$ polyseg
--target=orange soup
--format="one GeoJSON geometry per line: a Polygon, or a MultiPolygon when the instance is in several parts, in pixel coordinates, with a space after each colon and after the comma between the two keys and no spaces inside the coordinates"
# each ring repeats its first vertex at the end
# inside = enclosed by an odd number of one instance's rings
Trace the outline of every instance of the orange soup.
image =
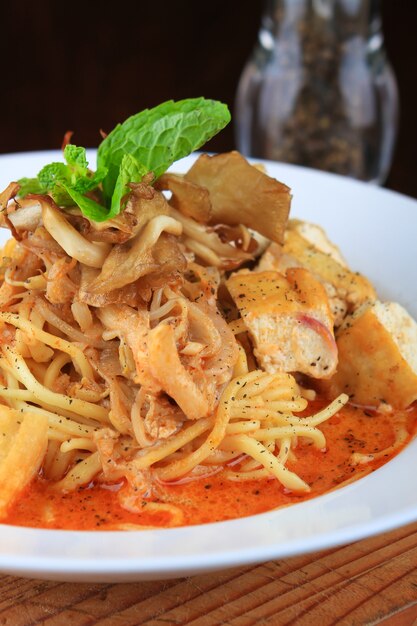
{"type": "MultiPolygon", "coordinates": [[[[417,427],[417,407],[415,403],[410,409],[389,415],[349,405],[345,407],[320,427],[326,437],[327,449],[319,452],[312,445],[300,444],[296,450],[296,471],[312,487],[308,494],[297,495],[286,490],[275,480],[235,482],[225,479],[222,472],[207,477],[178,484],[160,484],[157,488],[160,493],[160,501],[173,503],[183,511],[182,525],[193,525],[235,519],[298,503],[338,488],[375,470],[395,456],[414,435],[417,427]],[[355,454],[363,455],[361,464],[352,462],[355,454]],[[400,438],[403,424],[408,434],[406,440],[400,438]]],[[[4,523],[15,525],[54,529],[85,530],[133,529],[137,527],[156,527],[165,528],[173,525],[172,515],[162,512],[146,512],[146,506],[141,514],[129,512],[119,504],[118,493],[126,488],[124,483],[106,484],[93,483],[78,491],[65,494],[54,491],[52,483],[38,477],[33,481],[10,509],[4,523]]],[[[312,403],[318,411],[323,402],[317,401],[312,403]]]]}

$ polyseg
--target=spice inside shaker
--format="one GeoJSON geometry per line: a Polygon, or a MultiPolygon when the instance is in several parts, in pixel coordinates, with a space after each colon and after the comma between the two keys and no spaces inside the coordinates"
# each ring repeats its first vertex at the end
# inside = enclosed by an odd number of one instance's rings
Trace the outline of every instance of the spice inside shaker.
{"type": "Polygon", "coordinates": [[[238,89],[236,110],[238,147],[246,155],[294,163],[380,183],[385,179],[391,162],[396,130],[397,106],[397,91],[394,77],[384,51],[378,2],[374,0],[268,0],[264,14],[257,47],[242,74],[238,89]]]}

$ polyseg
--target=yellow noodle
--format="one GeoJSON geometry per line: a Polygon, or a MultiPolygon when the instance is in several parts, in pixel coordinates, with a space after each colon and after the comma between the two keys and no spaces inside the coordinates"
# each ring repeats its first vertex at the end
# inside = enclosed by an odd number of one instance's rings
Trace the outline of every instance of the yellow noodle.
{"type": "Polygon", "coordinates": [[[240,381],[235,379],[225,388],[216,412],[214,425],[212,430],[207,439],[199,448],[184,459],[172,463],[165,467],[155,469],[156,475],[163,480],[172,480],[186,474],[210,455],[211,452],[219,446],[225,435],[227,425],[230,419],[230,414],[229,403],[232,403],[234,397],[239,391],[240,381]]]}
{"type": "Polygon", "coordinates": [[[201,463],[204,465],[215,465],[222,466],[227,464],[241,456],[239,452],[228,452],[218,449],[217,449],[210,453],[210,455],[201,463]]]}
{"type": "Polygon", "coordinates": [[[15,280],[11,278],[11,273],[13,272],[13,268],[9,267],[5,270],[4,277],[4,282],[11,286],[19,287],[23,287],[27,289],[27,282],[25,279],[24,281],[20,280],[15,280]]]}
{"type": "Polygon", "coordinates": [[[280,446],[280,450],[277,458],[281,463],[285,464],[290,454],[291,450],[291,437],[284,437],[281,439],[280,446]]]}
{"type": "Polygon", "coordinates": [[[89,483],[101,469],[101,464],[100,457],[98,452],[94,452],[89,455],[83,460],[76,464],[65,476],[65,477],[54,485],[54,489],[66,492],[75,490],[81,486],[89,483]]]}
{"type": "Polygon", "coordinates": [[[17,379],[40,400],[50,405],[76,412],[85,417],[102,422],[108,422],[108,411],[102,407],[80,400],[51,391],[37,381],[30,371],[24,359],[10,347],[6,347],[3,353],[14,372],[17,379]]]}
{"type": "Polygon", "coordinates": [[[309,426],[289,425],[290,426],[282,427],[260,429],[252,433],[252,437],[258,441],[265,441],[265,440],[286,438],[294,436],[302,437],[306,437],[312,440],[318,449],[324,449],[326,444],[325,436],[320,430],[309,426]]]}
{"type": "Polygon", "coordinates": [[[34,400],[34,395],[29,391],[25,389],[15,389],[7,387],[0,387],[0,397],[17,400],[21,400],[30,402],[34,400]]]}
{"type": "Polygon", "coordinates": [[[60,442],[58,441],[49,440],[48,447],[43,468],[44,475],[48,480],[59,481],[65,474],[72,461],[74,456],[74,452],[64,453],[60,452],[60,442]]]}
{"type": "Polygon", "coordinates": [[[233,376],[234,378],[242,376],[248,373],[248,362],[246,353],[243,347],[240,342],[237,342],[238,348],[238,358],[235,364],[233,372],[233,376]]]}
{"type": "Polygon", "coordinates": [[[247,458],[249,459],[241,463],[240,473],[244,473],[249,472],[255,470],[260,466],[259,462],[251,458],[247,458]]]}
{"type": "Polygon", "coordinates": [[[48,423],[52,426],[71,435],[76,435],[87,434],[97,429],[97,426],[87,425],[74,420],[68,417],[59,415],[55,412],[30,404],[20,398],[19,395],[20,391],[26,391],[15,387],[19,383],[8,374],[7,378],[8,384],[7,402],[11,407],[19,410],[22,412],[29,411],[33,413],[45,414],[48,418],[48,423]]]}
{"type": "Polygon", "coordinates": [[[314,415],[309,417],[303,418],[309,426],[316,426],[325,421],[335,414],[349,401],[349,396],[346,394],[342,394],[339,396],[326,407],[314,415]]]}
{"type": "Polygon", "coordinates": [[[41,316],[42,314],[42,319],[66,336],[72,341],[82,344],[87,344],[94,347],[103,347],[103,342],[94,338],[87,334],[78,330],[63,320],[48,307],[45,302],[38,298],[35,311],[38,311],[41,316]]]}
{"type": "Polygon", "coordinates": [[[260,370],[256,370],[250,373],[252,374],[244,379],[246,380],[241,384],[244,385],[244,394],[253,397],[259,395],[271,384],[275,382],[277,384],[281,383],[279,375],[268,374],[260,370]]]}
{"type": "Polygon", "coordinates": [[[274,475],[284,487],[294,491],[305,492],[310,492],[310,487],[298,475],[290,471],[277,458],[277,457],[268,450],[259,442],[248,436],[243,434],[234,436],[226,437],[220,445],[221,449],[226,450],[235,450],[247,454],[259,462],[269,473],[274,475]]]}
{"type": "Polygon", "coordinates": [[[58,415],[66,420],[68,419],[76,423],[80,426],[87,426],[93,429],[97,429],[98,425],[97,421],[90,418],[84,417],[71,411],[61,408],[57,409],[57,407],[48,404],[38,399],[33,400],[41,408],[45,410],[58,415]]]}
{"type": "Polygon", "coordinates": [[[78,437],[80,438],[74,438],[67,440],[62,443],[60,447],[60,451],[65,453],[74,450],[87,450],[92,452],[96,451],[97,447],[95,443],[92,439],[78,437]]]}
{"type": "Polygon", "coordinates": [[[53,359],[47,369],[45,374],[44,381],[44,385],[52,390],[53,385],[60,374],[61,370],[66,364],[71,362],[71,358],[68,354],[64,353],[58,353],[53,359]]]}
{"type": "Polygon", "coordinates": [[[142,454],[132,461],[132,465],[139,470],[145,469],[167,457],[170,454],[178,450],[186,444],[193,440],[207,430],[213,424],[213,418],[202,418],[197,421],[179,433],[171,437],[163,442],[144,450],[142,454]]]}
{"type": "Polygon", "coordinates": [[[251,416],[255,419],[267,419],[274,415],[278,414],[280,412],[287,413],[294,410],[296,412],[304,410],[305,406],[303,403],[294,401],[283,401],[274,405],[274,407],[270,407],[268,403],[262,406],[254,406],[243,400],[240,400],[231,410],[231,418],[242,417],[246,417],[248,420],[251,416]]]}
{"type": "Polygon", "coordinates": [[[253,433],[259,430],[261,424],[259,420],[247,420],[249,421],[244,421],[229,423],[226,429],[226,434],[231,435],[243,433],[253,433]]]}
{"type": "Polygon", "coordinates": [[[51,442],[52,441],[63,443],[63,442],[68,440],[68,433],[58,430],[59,429],[49,427],[48,432],[48,438],[51,442]]]}
{"type": "Polygon", "coordinates": [[[28,343],[28,339],[24,333],[17,328],[15,335],[15,349],[25,358],[30,358],[31,354],[28,343]]]}
{"type": "Polygon", "coordinates": [[[17,315],[5,312],[0,312],[0,321],[14,326],[21,329],[30,337],[34,337],[49,346],[55,349],[69,354],[83,376],[87,378],[94,379],[94,374],[92,368],[84,354],[78,347],[71,343],[38,328],[33,324],[23,319],[17,315]]]}

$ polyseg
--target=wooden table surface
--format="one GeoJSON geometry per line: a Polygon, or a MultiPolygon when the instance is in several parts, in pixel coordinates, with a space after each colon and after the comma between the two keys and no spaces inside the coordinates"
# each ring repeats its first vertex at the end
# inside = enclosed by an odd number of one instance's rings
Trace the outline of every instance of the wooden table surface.
{"type": "Polygon", "coordinates": [[[346,546],[326,551],[267,563],[255,566],[172,580],[122,584],[84,584],[43,581],[4,576],[0,578],[0,626],[27,626],[37,624],[73,626],[96,624],[103,626],[122,626],[135,625],[160,626],[175,625],[200,626],[229,625],[238,626],[294,624],[298,626],[359,625],[409,626],[417,623],[417,522],[392,532],[346,546]]]}

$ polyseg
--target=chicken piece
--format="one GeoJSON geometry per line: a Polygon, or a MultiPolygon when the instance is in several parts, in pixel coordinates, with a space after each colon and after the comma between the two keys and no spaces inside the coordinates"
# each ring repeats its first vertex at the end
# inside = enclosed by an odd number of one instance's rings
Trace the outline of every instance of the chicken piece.
{"type": "Polygon", "coordinates": [[[329,299],[330,305],[334,318],[335,326],[339,326],[348,312],[352,312],[366,301],[375,301],[376,295],[374,288],[366,278],[357,273],[351,271],[340,257],[338,250],[325,236],[319,227],[305,223],[301,226],[293,223],[285,233],[285,241],[282,247],[272,243],[261,259],[257,269],[261,271],[272,269],[283,273],[290,267],[303,267],[309,270],[324,286],[329,299]]]}
{"type": "Polygon", "coordinates": [[[175,400],[188,419],[198,419],[209,414],[211,408],[208,397],[201,391],[189,372],[181,362],[176,345],[173,327],[167,324],[161,324],[150,331],[148,340],[149,352],[149,365],[151,373],[165,392],[175,400]]]}
{"type": "Polygon", "coordinates": [[[123,373],[127,378],[132,378],[135,383],[142,385],[147,389],[155,393],[160,392],[160,386],[150,371],[147,342],[150,331],[149,313],[145,310],[136,310],[125,305],[110,305],[96,310],[96,314],[106,330],[102,335],[108,340],[115,337],[119,337],[120,341],[119,356],[123,373]]]}
{"type": "Polygon", "coordinates": [[[417,399],[417,324],[405,310],[397,303],[384,303],[378,302],[365,304],[352,315],[348,316],[336,335],[339,354],[339,364],[336,373],[331,380],[322,384],[323,389],[332,397],[342,392],[349,394],[353,402],[361,405],[378,406],[387,403],[398,409],[404,409],[417,399]]]}
{"type": "Polygon", "coordinates": [[[168,438],[180,429],[184,421],[184,414],[178,406],[170,402],[167,396],[148,393],[141,388],[139,395],[143,397],[142,403],[143,405],[143,411],[145,415],[144,420],[144,426],[147,434],[152,439],[152,443],[159,440],[168,438]]]}
{"type": "Polygon", "coordinates": [[[237,273],[228,278],[227,286],[240,312],[254,344],[254,353],[261,366],[270,374],[279,371],[292,372],[300,372],[316,378],[327,378],[332,376],[337,367],[337,350],[333,332],[333,318],[324,288],[309,271],[301,268],[292,268],[287,271],[286,276],[274,271],[237,273]]]}

